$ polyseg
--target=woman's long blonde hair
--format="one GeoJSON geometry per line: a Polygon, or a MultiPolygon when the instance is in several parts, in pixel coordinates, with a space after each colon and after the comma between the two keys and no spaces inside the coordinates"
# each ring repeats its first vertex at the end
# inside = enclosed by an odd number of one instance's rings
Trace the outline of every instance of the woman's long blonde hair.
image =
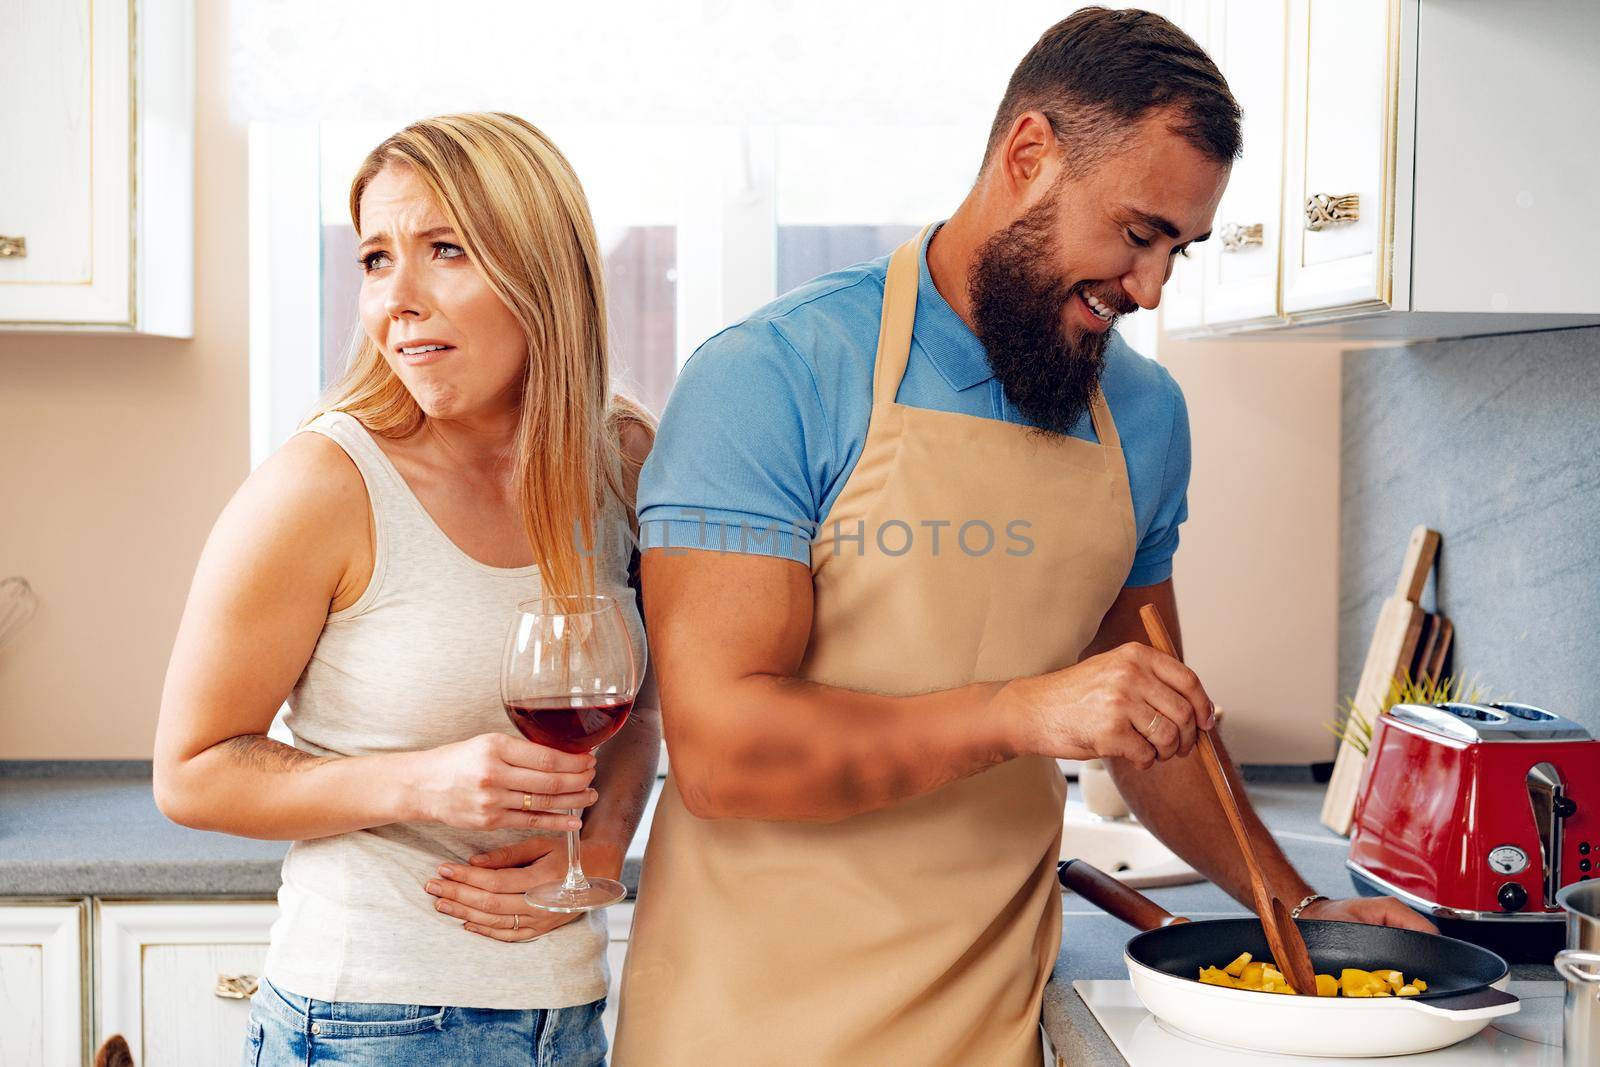
{"type": "MultiPolygon", "coordinates": [[[[370,151],[352,182],[349,204],[353,224],[359,232],[361,198],[369,182],[389,163],[409,165],[429,190],[460,237],[465,251],[521,325],[529,353],[516,436],[515,475],[524,525],[547,593],[572,596],[593,590],[593,553],[599,537],[619,534],[598,529],[598,506],[607,490],[621,497],[621,431],[630,421],[653,433],[653,421],[644,409],[611,391],[603,260],[585,194],[568,160],[540,130],[518,117],[502,113],[462,113],[435,117],[411,124],[370,151]]],[[[334,409],[348,412],[372,432],[390,438],[406,438],[423,427],[424,413],[384,358],[382,350],[363,331],[340,380],[329,389],[310,418],[334,409]]]]}

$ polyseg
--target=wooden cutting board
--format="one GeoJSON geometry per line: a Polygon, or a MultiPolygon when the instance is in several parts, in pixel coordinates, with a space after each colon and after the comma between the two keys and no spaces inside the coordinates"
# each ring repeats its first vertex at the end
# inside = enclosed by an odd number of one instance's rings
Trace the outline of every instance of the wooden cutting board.
{"type": "Polygon", "coordinates": [[[1448,653],[1453,640],[1453,623],[1447,618],[1440,614],[1438,640],[1434,648],[1430,662],[1424,666],[1425,673],[1434,680],[1444,677],[1448,653]]]}
{"type": "MultiPolygon", "coordinates": [[[[1412,531],[1395,590],[1382,604],[1354,699],[1356,710],[1370,722],[1388,709],[1383,705],[1396,673],[1413,665],[1426,614],[1417,603],[1434,563],[1440,541],[1440,533],[1419,525],[1412,531]]],[[[1356,795],[1365,761],[1364,753],[1347,741],[1341,741],[1321,814],[1322,823],[1342,835],[1349,835],[1356,795]]]]}
{"type": "Polygon", "coordinates": [[[1435,683],[1445,675],[1445,666],[1450,646],[1453,640],[1453,623],[1443,614],[1425,613],[1417,647],[1409,668],[1409,678],[1419,683],[1435,683]]]}

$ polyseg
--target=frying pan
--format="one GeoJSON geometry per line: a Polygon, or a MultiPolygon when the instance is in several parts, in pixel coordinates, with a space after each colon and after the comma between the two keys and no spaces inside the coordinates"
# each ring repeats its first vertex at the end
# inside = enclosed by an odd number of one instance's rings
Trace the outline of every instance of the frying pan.
{"type": "Polygon", "coordinates": [[[1510,971],[1502,957],[1468,942],[1412,930],[1327,920],[1296,919],[1318,973],[1338,974],[1344,968],[1394,968],[1427,981],[1428,991],[1416,997],[1354,998],[1270,994],[1203,984],[1196,980],[1201,966],[1223,967],[1244,951],[1261,960],[1271,957],[1262,925],[1255,916],[1194,921],[1172,916],[1155,902],[1079,860],[1068,860],[1057,867],[1061,883],[1112,915],[1142,930],[1126,946],[1125,959],[1135,992],[1146,1008],[1163,1024],[1208,1041],[1259,1052],[1326,1057],[1371,1057],[1413,1054],[1441,1048],[1469,1038],[1495,1018],[1519,1011],[1519,1000],[1504,990],[1510,971]]]}

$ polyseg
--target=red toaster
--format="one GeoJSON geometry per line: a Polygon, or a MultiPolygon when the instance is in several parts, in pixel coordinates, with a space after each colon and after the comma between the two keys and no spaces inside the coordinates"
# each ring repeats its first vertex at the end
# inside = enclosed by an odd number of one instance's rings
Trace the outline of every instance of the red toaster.
{"type": "Polygon", "coordinates": [[[1435,705],[1399,704],[1377,720],[1359,788],[1347,865],[1358,891],[1391,895],[1432,918],[1454,935],[1506,945],[1508,939],[1541,952],[1546,941],[1559,947],[1564,913],[1555,903],[1558,890],[1600,874],[1600,744],[1577,722],[1529,705],[1446,703],[1435,705]]]}

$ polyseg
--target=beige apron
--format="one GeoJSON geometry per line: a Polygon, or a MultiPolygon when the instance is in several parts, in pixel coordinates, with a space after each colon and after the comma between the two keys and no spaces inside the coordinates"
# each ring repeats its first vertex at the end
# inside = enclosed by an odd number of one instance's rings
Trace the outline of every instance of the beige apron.
{"type": "MultiPolygon", "coordinates": [[[[687,811],[669,775],[653,823],[623,983],[614,1061],[617,1065],[1039,1065],[1041,994],[1059,951],[1061,912],[1055,876],[1066,784],[1052,759],[1021,758],[884,809],[829,824],[697,819],[687,811]]],[[[1135,548],[1134,522],[1123,456],[1110,411],[1098,395],[1091,406],[1098,444],[982,417],[902,406],[894,401],[909,355],[919,276],[920,237],[897,249],[888,267],[868,432],[863,453],[812,547],[815,621],[800,676],[831,686],[903,696],[1052,671],[1076,663],[1129,574],[1135,548]]]]}

